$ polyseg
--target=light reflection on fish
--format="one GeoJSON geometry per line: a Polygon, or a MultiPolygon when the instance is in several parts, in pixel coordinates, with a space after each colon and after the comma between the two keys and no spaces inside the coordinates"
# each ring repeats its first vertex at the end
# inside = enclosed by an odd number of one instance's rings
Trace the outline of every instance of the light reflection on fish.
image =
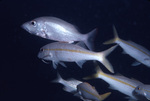
{"type": "Polygon", "coordinates": [[[115,38],[105,42],[103,43],[106,44],[117,43],[124,51],[124,52],[132,57],[138,61],[138,62],[133,63],[132,66],[135,66],[140,64],[141,63],[147,66],[148,67],[150,67],[150,51],[149,51],[140,45],[137,44],[131,41],[126,41],[119,38],[116,30],[114,26],[113,27],[115,38]]]}
{"type": "Polygon", "coordinates": [[[50,17],[44,16],[46,17],[42,17],[36,18],[23,24],[22,27],[24,29],[30,33],[41,37],[44,38],[57,41],[66,42],[72,43],[76,41],[82,41],[87,45],[89,49],[93,49],[92,41],[91,43],[90,41],[94,38],[96,31],[96,29],[95,29],[90,32],[86,34],[82,34],[71,24],[61,19],[54,17],[50,17]]]}
{"type": "Polygon", "coordinates": [[[80,96],[81,97],[83,97],[80,99],[84,98],[82,99],[87,99],[89,101],[101,101],[108,97],[111,93],[111,92],[106,93],[101,95],[99,95],[94,86],[93,88],[89,83],[85,82],[82,82],[84,83],[79,83],[81,84],[77,85],[77,91],[80,96]]]}
{"type": "Polygon", "coordinates": [[[136,87],[134,91],[133,90],[133,95],[141,101],[150,101],[150,85],[138,85],[140,86],[136,87]]]}
{"type": "Polygon", "coordinates": [[[76,62],[82,69],[82,64],[87,60],[96,60],[102,63],[110,72],[114,73],[113,67],[112,66],[106,58],[107,55],[113,51],[116,47],[117,46],[114,46],[105,51],[101,52],[96,52],[90,51],[77,45],[67,43],[59,42],[53,42],[55,43],[51,43],[46,45],[41,48],[39,54],[38,53],[38,58],[43,59],[41,60],[45,60],[52,61],[54,69],[55,67],[56,69],[56,65],[59,63],[63,65],[64,66],[65,66],[63,62],[62,64],[62,60],[64,62],[76,62]]]}
{"type": "Polygon", "coordinates": [[[129,96],[128,99],[137,100],[136,97],[133,96],[132,93],[135,88],[139,85],[140,85],[144,84],[139,81],[131,79],[128,78],[120,75],[112,75],[104,73],[99,67],[100,66],[95,67],[97,68],[97,73],[91,76],[85,77],[84,79],[98,78],[103,80],[107,82],[110,86],[111,89],[117,90],[122,93],[129,96]]]}

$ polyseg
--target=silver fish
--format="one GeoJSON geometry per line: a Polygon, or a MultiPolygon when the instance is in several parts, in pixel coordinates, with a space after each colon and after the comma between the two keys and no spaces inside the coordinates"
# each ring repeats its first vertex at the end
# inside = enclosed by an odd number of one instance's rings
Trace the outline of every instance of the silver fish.
{"type": "Polygon", "coordinates": [[[53,65],[53,66],[56,70],[56,66],[59,62],[60,63],[64,66],[65,66],[62,62],[62,61],[65,62],[75,62],[82,68],[83,63],[87,60],[96,60],[102,63],[110,72],[114,73],[113,67],[112,66],[109,62],[105,57],[110,53],[117,47],[115,46],[114,46],[107,50],[102,52],[96,52],[90,51],[77,45],[73,44],[66,43],[60,42],[53,42],[55,43],[51,43],[46,45],[41,48],[39,54],[38,53],[38,58],[42,59],[43,60],[47,60],[52,61],[53,65]]]}
{"type": "Polygon", "coordinates": [[[78,85],[83,82],[75,79],[71,79],[65,80],[61,77],[59,73],[57,73],[57,79],[52,81],[54,83],[59,83],[63,85],[64,85],[64,86],[63,90],[67,92],[75,94],[77,91],[77,85],[78,85]]]}
{"type": "Polygon", "coordinates": [[[36,18],[23,24],[22,27],[24,29],[30,33],[41,37],[44,38],[57,41],[66,42],[72,43],[76,41],[82,41],[86,44],[89,49],[93,49],[93,46],[91,40],[93,40],[94,37],[96,33],[96,29],[92,30],[92,31],[86,34],[82,34],[71,24],[61,19],[54,17],[38,17],[40,18],[36,18]]]}
{"type": "Polygon", "coordinates": [[[103,43],[106,44],[117,43],[124,51],[124,52],[132,57],[138,61],[138,62],[133,63],[132,66],[136,66],[140,64],[141,63],[147,66],[148,67],[150,67],[150,51],[149,51],[142,46],[135,43],[131,41],[127,41],[120,39],[114,26],[113,27],[115,38],[105,42],[103,43]]]}
{"type": "Polygon", "coordinates": [[[88,79],[97,78],[101,79],[105,81],[109,84],[111,89],[117,90],[122,93],[126,95],[128,95],[128,99],[137,100],[135,96],[132,95],[133,90],[139,85],[142,85],[143,83],[139,81],[131,79],[128,78],[120,75],[113,75],[107,74],[102,71],[98,65],[96,68],[97,73],[91,76],[90,76],[83,78],[87,80],[88,79]]]}
{"type": "Polygon", "coordinates": [[[141,101],[150,101],[150,85],[138,85],[140,86],[136,87],[134,91],[133,90],[133,95],[141,101]]]}
{"type": "Polygon", "coordinates": [[[111,92],[106,93],[101,95],[99,95],[95,88],[96,87],[91,86],[89,83],[85,82],[82,83],[81,82],[78,86],[77,84],[77,90],[79,95],[85,99],[92,101],[101,101],[107,98],[111,93],[111,92]]]}

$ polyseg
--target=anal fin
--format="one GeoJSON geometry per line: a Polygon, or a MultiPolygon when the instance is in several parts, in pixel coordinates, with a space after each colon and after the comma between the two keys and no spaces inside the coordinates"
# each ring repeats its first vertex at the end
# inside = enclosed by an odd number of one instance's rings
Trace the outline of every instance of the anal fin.
{"type": "Polygon", "coordinates": [[[79,67],[82,68],[82,65],[87,61],[84,60],[76,62],[79,67]]]}

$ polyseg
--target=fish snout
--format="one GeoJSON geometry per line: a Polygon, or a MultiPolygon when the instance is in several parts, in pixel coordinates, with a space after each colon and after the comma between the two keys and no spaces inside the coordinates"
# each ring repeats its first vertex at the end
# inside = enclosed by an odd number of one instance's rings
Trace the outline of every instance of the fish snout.
{"type": "Polygon", "coordinates": [[[46,60],[51,60],[51,55],[47,53],[43,52],[39,52],[37,56],[39,59],[46,60]]]}
{"type": "Polygon", "coordinates": [[[44,56],[43,53],[39,52],[37,56],[39,59],[43,59],[44,56]]]}
{"type": "Polygon", "coordinates": [[[27,27],[27,23],[23,23],[21,26],[21,28],[25,29],[26,30],[27,29],[26,25],[27,27]]]}
{"type": "Polygon", "coordinates": [[[28,32],[30,33],[29,26],[27,22],[23,24],[22,23],[21,28],[22,28],[28,32]]]}

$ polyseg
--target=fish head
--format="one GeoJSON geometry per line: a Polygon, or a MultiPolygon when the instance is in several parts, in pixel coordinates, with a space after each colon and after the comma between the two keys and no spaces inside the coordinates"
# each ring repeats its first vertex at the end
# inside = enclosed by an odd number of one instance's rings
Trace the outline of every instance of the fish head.
{"type": "Polygon", "coordinates": [[[139,85],[141,86],[137,86],[132,93],[135,97],[141,100],[142,98],[142,101],[145,101],[150,100],[150,92],[149,88],[150,90],[150,85],[139,85]]]}
{"type": "Polygon", "coordinates": [[[44,25],[45,22],[39,18],[35,19],[34,19],[30,21],[24,23],[24,25],[23,23],[21,27],[25,30],[31,34],[36,35],[40,37],[45,38],[47,37],[46,32],[45,23],[44,25]]]}
{"type": "Polygon", "coordinates": [[[133,94],[134,95],[144,95],[144,91],[142,87],[143,86],[138,86],[134,89],[133,94]]]}
{"type": "Polygon", "coordinates": [[[38,58],[44,60],[49,61],[53,60],[53,55],[52,51],[47,47],[45,46],[41,48],[38,54],[38,58]]]}

